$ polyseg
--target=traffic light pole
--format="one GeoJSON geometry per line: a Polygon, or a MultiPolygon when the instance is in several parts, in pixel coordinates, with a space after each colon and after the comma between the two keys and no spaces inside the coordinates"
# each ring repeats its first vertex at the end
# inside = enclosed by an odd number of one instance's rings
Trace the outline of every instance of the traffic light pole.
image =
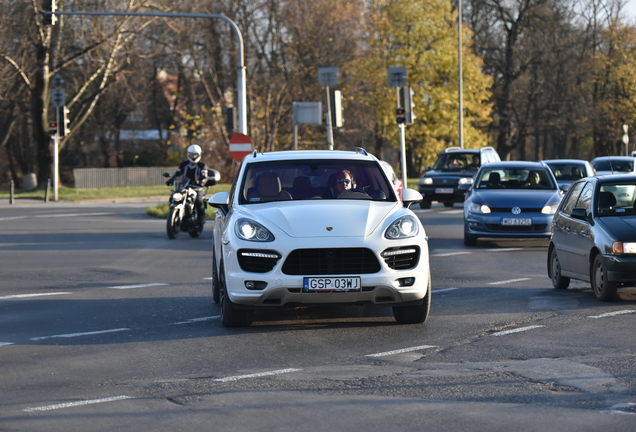
{"type": "Polygon", "coordinates": [[[328,150],[333,150],[333,132],[331,118],[331,106],[329,86],[326,86],[327,100],[327,115],[326,120],[327,134],[328,150]]]}
{"type": "Polygon", "coordinates": [[[247,134],[247,108],[246,85],[246,68],[244,62],[244,53],[242,33],[234,21],[223,15],[217,14],[177,13],[143,12],[99,12],[77,11],[55,11],[54,13],[47,11],[43,11],[43,15],[80,15],[103,16],[146,16],[151,17],[180,18],[204,18],[221,19],[230,24],[238,40],[237,88],[238,122],[238,133],[247,134]]]}
{"type": "Polygon", "coordinates": [[[53,197],[53,201],[58,202],[58,190],[59,168],[59,130],[60,126],[59,119],[59,109],[56,109],[57,125],[56,131],[53,137],[53,190],[54,192],[53,197]]]}

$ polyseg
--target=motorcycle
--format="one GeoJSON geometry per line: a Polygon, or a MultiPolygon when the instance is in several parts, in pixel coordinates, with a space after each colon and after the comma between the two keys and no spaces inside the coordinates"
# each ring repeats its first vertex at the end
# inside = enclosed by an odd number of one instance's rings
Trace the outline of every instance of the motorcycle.
{"type": "MultiPolygon", "coordinates": [[[[199,223],[198,213],[195,203],[198,191],[204,188],[202,186],[190,184],[190,179],[182,175],[174,179],[172,192],[169,201],[170,210],[169,210],[166,223],[167,234],[170,239],[176,239],[181,230],[188,232],[190,236],[195,238],[200,236],[203,230],[203,223],[199,223]]],[[[212,169],[208,169],[208,175],[206,187],[215,185],[220,179],[220,173],[216,170],[212,169]]],[[[207,206],[207,201],[203,200],[203,212],[207,206]]],[[[170,173],[164,173],[163,176],[170,178],[170,173]]]]}

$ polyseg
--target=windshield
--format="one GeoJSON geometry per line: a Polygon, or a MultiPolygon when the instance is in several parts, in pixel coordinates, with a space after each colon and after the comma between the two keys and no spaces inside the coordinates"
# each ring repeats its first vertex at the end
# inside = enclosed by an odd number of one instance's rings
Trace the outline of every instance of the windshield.
{"type": "Polygon", "coordinates": [[[443,171],[467,171],[465,170],[477,171],[481,165],[481,162],[478,153],[449,152],[441,154],[433,167],[434,170],[443,171]]]}
{"type": "Polygon", "coordinates": [[[362,199],[378,201],[398,201],[392,186],[388,181],[386,175],[380,165],[374,161],[311,160],[288,160],[249,164],[241,183],[240,204],[253,204],[276,201],[325,199],[362,199]]]}
{"type": "Polygon", "coordinates": [[[596,171],[632,172],[634,165],[634,161],[625,159],[602,159],[594,162],[593,165],[596,171]]]}
{"type": "Polygon", "coordinates": [[[546,162],[546,163],[552,171],[555,176],[557,180],[577,180],[584,177],[591,175],[591,173],[588,173],[586,169],[586,165],[582,163],[574,163],[552,162],[546,162]]]}
{"type": "Polygon", "coordinates": [[[602,184],[599,191],[597,206],[599,216],[611,216],[632,215],[636,214],[635,206],[636,206],[636,184],[617,183],[615,184],[602,184]]]}
{"type": "Polygon", "coordinates": [[[557,185],[554,182],[552,176],[547,168],[523,168],[512,167],[510,168],[503,168],[484,169],[481,173],[479,179],[477,180],[475,188],[480,189],[557,189],[557,185]]]}

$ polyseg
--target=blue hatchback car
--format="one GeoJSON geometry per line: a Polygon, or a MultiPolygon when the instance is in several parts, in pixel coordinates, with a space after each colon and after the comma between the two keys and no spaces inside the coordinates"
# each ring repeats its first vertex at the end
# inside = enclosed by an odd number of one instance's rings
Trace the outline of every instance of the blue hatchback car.
{"type": "Polygon", "coordinates": [[[504,237],[513,238],[550,237],[552,220],[563,195],[550,168],[542,162],[508,161],[492,163],[481,167],[472,186],[468,187],[464,207],[464,245],[474,246],[478,237],[504,237]]]}

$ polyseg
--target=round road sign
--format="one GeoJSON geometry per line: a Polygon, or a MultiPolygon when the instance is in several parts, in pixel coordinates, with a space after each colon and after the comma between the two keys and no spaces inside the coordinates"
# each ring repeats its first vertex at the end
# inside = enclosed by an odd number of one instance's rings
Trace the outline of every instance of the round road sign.
{"type": "Polygon", "coordinates": [[[229,152],[231,157],[235,160],[240,162],[247,155],[253,151],[253,145],[252,141],[250,137],[244,134],[239,133],[235,133],[231,138],[229,142],[229,152]]]}

